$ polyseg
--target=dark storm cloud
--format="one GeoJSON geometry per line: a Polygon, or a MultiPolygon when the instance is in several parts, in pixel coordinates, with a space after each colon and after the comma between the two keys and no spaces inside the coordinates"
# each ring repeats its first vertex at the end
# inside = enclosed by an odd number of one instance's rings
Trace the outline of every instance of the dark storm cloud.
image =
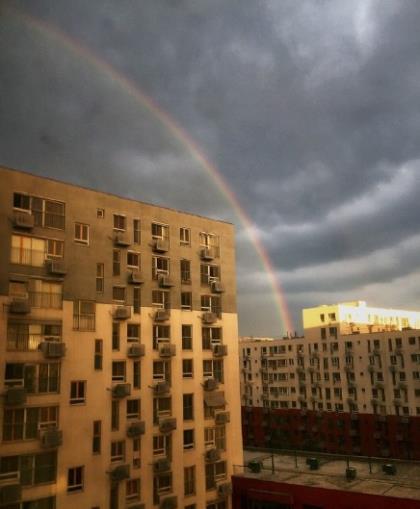
{"type": "MultiPolygon", "coordinates": [[[[249,1],[156,0],[139,2],[39,0],[35,2],[4,2],[48,22],[89,48],[135,82],[191,134],[223,174],[254,222],[290,297],[292,312],[296,318],[300,307],[316,304],[315,299],[376,298],[376,304],[407,305],[418,297],[413,285],[406,285],[408,294],[393,292],[393,281],[406,277],[418,280],[415,258],[409,248],[419,232],[420,150],[420,84],[420,4],[415,0],[400,2],[372,0],[336,1],[316,0],[249,1]]],[[[236,221],[218,192],[207,193],[208,181],[195,171],[195,161],[144,111],[140,111],[114,84],[49,41],[24,30],[25,22],[5,13],[0,29],[0,83],[0,162],[138,197],[236,221]]],[[[242,333],[275,334],[278,326],[269,303],[270,285],[242,227],[238,225],[238,280],[242,333]],[[258,313],[251,313],[258,294],[258,313]]]]}

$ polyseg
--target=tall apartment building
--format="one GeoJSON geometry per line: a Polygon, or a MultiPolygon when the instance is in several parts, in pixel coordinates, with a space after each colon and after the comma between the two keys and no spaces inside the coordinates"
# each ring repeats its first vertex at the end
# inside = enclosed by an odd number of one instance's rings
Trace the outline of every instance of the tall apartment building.
{"type": "Polygon", "coordinates": [[[234,230],[230,224],[143,203],[12,170],[0,168],[0,302],[0,391],[1,395],[0,507],[6,509],[136,509],[143,508],[228,509],[232,465],[242,462],[238,376],[237,319],[235,293],[234,230]]]}
{"type": "Polygon", "coordinates": [[[243,429],[245,444],[286,448],[301,448],[332,452],[420,459],[420,331],[418,327],[420,313],[367,307],[363,301],[303,310],[304,336],[266,341],[246,338],[240,342],[241,386],[243,413],[243,429]]]}

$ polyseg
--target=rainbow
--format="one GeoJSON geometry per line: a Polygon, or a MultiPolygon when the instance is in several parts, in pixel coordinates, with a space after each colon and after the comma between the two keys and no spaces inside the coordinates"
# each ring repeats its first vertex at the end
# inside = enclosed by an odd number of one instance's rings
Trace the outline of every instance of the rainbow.
{"type": "Polygon", "coordinates": [[[262,263],[273,291],[273,296],[286,331],[293,331],[294,327],[282,289],[271,260],[262,243],[250,218],[218,169],[213,165],[190,135],[165,111],[151,98],[144,93],[134,82],[118,71],[106,61],[99,57],[88,48],[70,37],[64,32],[40,19],[16,9],[8,8],[7,12],[24,22],[43,36],[48,36],[79,57],[84,59],[99,72],[113,79],[123,91],[144,107],[161,122],[164,127],[185,147],[193,158],[204,168],[218,188],[230,204],[239,220],[245,228],[250,239],[262,263]]]}

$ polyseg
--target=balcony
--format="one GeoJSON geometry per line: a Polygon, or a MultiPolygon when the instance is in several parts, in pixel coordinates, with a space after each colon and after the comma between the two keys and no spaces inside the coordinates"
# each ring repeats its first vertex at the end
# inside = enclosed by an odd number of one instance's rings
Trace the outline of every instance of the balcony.
{"type": "Polygon", "coordinates": [[[230,422],[230,412],[226,411],[222,411],[220,412],[216,412],[215,415],[215,424],[217,425],[221,425],[226,424],[230,422]]]}

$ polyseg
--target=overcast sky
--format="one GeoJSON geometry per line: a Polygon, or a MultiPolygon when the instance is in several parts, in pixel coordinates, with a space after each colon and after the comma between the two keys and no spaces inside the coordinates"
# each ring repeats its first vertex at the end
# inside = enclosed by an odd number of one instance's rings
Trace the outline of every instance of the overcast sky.
{"type": "Polygon", "coordinates": [[[248,238],[228,202],[186,148],[149,111],[113,79],[61,39],[51,35],[53,29],[70,37],[129,79],[183,127],[221,173],[252,220],[282,284],[295,326],[299,331],[301,308],[352,299],[363,299],[375,305],[420,309],[420,29],[420,3],[416,0],[137,0],[58,0],[4,1],[0,5],[0,164],[144,200],[236,222],[238,241],[238,294],[241,334],[280,335],[283,325],[273,301],[269,281],[248,238]],[[40,31],[40,20],[51,28],[40,31]]]}

